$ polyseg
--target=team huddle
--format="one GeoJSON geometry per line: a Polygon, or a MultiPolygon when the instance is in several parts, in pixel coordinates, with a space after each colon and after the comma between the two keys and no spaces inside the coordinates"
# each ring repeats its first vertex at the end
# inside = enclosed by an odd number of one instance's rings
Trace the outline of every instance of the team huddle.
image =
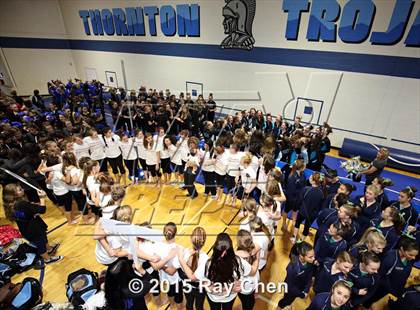
{"type": "MultiPolygon", "coordinates": [[[[417,190],[411,185],[400,191],[398,201],[390,201],[385,190],[393,182],[381,176],[389,152],[382,148],[366,172],[366,187],[363,196],[352,195],[353,185],[340,182],[336,171],[323,165],[331,144],[328,137],[333,131],[327,123],[319,127],[303,126],[298,116],[291,124],[280,116],[274,118],[253,108],[225,116],[216,113],[217,106],[212,95],[206,100],[200,95],[196,101],[188,94],[175,95],[142,87],[127,94],[124,89],[111,89],[106,101],[102,85],[98,81],[88,82],[77,81],[64,84],[60,81],[51,81],[48,88],[53,101],[47,106],[36,90],[31,100],[25,101],[15,93],[10,97],[0,93],[0,162],[2,169],[3,205],[7,219],[16,222],[23,237],[36,246],[39,256],[48,264],[61,261],[64,257],[56,254],[60,244],[50,244],[47,237],[47,226],[40,216],[46,212],[46,197],[60,209],[68,224],[95,223],[95,259],[107,269],[103,289],[84,301],[83,309],[147,309],[147,299],[159,306],[169,303],[179,309],[203,309],[206,299],[211,309],[232,309],[237,296],[243,309],[255,309],[258,285],[262,274],[269,271],[268,262],[276,250],[275,239],[288,233],[292,247],[284,281],[288,288],[278,303],[279,309],[290,309],[295,299],[312,297],[308,309],[315,310],[368,308],[388,294],[396,296],[388,302],[392,310],[420,306],[418,287],[414,285],[406,287],[415,261],[419,260],[419,243],[418,214],[412,202],[417,190]],[[169,221],[162,230],[163,240],[156,242],[140,236],[136,238],[136,257],[134,264],[128,238],[108,232],[104,221],[110,219],[123,223],[132,223],[134,208],[124,203],[126,189],[141,184],[150,187],[176,186],[191,199],[198,197],[197,181],[204,185],[204,195],[220,204],[239,208],[240,225],[236,237],[220,232],[209,254],[203,251],[207,235],[204,227],[195,227],[190,237],[191,245],[185,248],[176,243],[177,225],[169,221]],[[134,280],[142,282],[143,289],[135,294],[126,287],[134,280]],[[313,223],[318,224],[314,238],[309,238],[313,223]],[[19,175],[26,182],[18,182],[9,172],[19,175]],[[307,168],[313,171],[308,179],[304,173],[307,168]],[[278,165],[280,159],[285,165],[280,169],[278,165]],[[162,283],[169,287],[162,291],[162,283]]],[[[153,228],[150,223],[141,223],[140,227],[153,228]]]]}

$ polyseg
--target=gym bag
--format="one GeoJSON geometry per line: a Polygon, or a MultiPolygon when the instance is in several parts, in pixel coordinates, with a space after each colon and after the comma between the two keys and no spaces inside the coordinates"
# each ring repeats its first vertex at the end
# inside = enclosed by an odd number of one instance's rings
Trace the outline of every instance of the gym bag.
{"type": "Polygon", "coordinates": [[[2,309],[9,310],[30,310],[35,306],[42,302],[43,294],[41,285],[39,281],[35,278],[27,277],[21,283],[15,284],[9,283],[1,287],[0,292],[0,305],[2,309]]]}
{"type": "Polygon", "coordinates": [[[79,306],[84,304],[89,298],[97,293],[99,289],[98,274],[82,268],[70,274],[69,274],[66,285],[66,295],[69,301],[75,306],[79,306]]]}
{"type": "Polygon", "coordinates": [[[20,244],[15,253],[6,259],[4,260],[0,260],[0,283],[7,283],[12,276],[18,273],[23,272],[35,266],[38,260],[37,249],[28,244],[24,243],[20,244]]]}

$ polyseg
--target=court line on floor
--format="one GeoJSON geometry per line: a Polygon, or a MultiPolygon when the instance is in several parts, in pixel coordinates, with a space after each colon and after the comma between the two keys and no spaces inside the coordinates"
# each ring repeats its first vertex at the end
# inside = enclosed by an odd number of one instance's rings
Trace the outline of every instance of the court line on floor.
{"type": "Polygon", "coordinates": [[[235,219],[239,214],[241,210],[240,208],[239,208],[236,213],[227,225],[222,232],[223,233],[225,233],[227,229],[228,229],[235,219]]]}
{"type": "Polygon", "coordinates": [[[188,226],[189,225],[195,220],[197,216],[201,216],[203,211],[214,201],[210,199],[189,221],[181,226],[182,228],[179,233],[180,234],[182,234],[188,226]]]}
{"type": "Polygon", "coordinates": [[[67,221],[64,222],[60,224],[48,231],[47,230],[47,234],[49,234],[60,228],[66,224],[67,224],[67,221]]]}
{"type": "Polygon", "coordinates": [[[260,299],[265,302],[269,304],[273,307],[276,307],[277,309],[277,304],[272,300],[268,298],[263,296],[263,295],[258,294],[258,298],[257,296],[256,299],[260,299]]]}

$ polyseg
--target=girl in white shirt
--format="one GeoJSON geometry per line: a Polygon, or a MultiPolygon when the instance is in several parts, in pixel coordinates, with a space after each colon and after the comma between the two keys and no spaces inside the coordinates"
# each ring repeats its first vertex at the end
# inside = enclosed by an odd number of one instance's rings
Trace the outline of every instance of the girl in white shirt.
{"type": "Polygon", "coordinates": [[[82,157],[78,162],[78,168],[73,168],[70,173],[72,179],[72,183],[77,185],[81,190],[80,192],[72,191],[71,192],[78,205],[78,209],[82,214],[82,218],[85,224],[88,224],[89,217],[92,215],[89,207],[87,201],[86,192],[83,186],[84,166],[90,161],[90,157],[82,157]]]}
{"type": "Polygon", "coordinates": [[[235,144],[231,144],[228,152],[227,159],[227,173],[226,178],[227,194],[227,198],[226,202],[229,206],[229,204],[234,205],[235,202],[234,195],[236,180],[239,175],[240,163],[243,153],[239,151],[239,147],[235,144]]]}
{"type": "MultiPolygon", "coordinates": [[[[61,169],[55,169],[49,173],[48,177],[48,181],[52,188],[53,193],[57,200],[57,204],[65,216],[69,225],[75,224],[71,211],[72,211],[72,197],[66,182],[65,174],[69,174],[70,172],[69,168],[63,168],[63,165],[61,169]]],[[[54,166],[59,164],[59,158],[51,155],[48,159],[47,164],[49,166],[54,166]]]]}
{"type": "Polygon", "coordinates": [[[213,142],[211,139],[207,139],[204,145],[204,156],[202,165],[201,170],[204,178],[204,182],[205,188],[204,193],[206,196],[211,194],[213,199],[216,199],[216,185],[215,168],[215,164],[216,160],[214,159],[214,155],[213,142]]]}
{"type": "MultiPolygon", "coordinates": [[[[266,193],[274,199],[274,202],[272,208],[272,214],[273,212],[272,219],[274,220],[275,224],[274,228],[277,229],[278,223],[281,217],[282,203],[286,201],[286,197],[283,191],[281,183],[282,173],[279,168],[273,168],[269,175],[266,187],[266,193]]],[[[287,230],[286,222],[286,218],[283,218],[282,230],[285,231],[287,230]]]]}
{"type": "Polygon", "coordinates": [[[258,206],[254,198],[248,198],[241,206],[241,212],[240,210],[239,216],[242,218],[241,223],[239,229],[241,230],[245,230],[250,231],[250,223],[252,219],[256,216],[258,210],[258,206]]]}
{"type": "Polygon", "coordinates": [[[189,141],[188,143],[189,137],[189,131],[185,129],[180,132],[180,137],[181,143],[180,147],[182,164],[184,168],[186,163],[189,151],[189,141]]]}
{"type": "Polygon", "coordinates": [[[207,261],[205,274],[206,280],[211,283],[207,289],[207,297],[211,309],[221,309],[228,310],[232,309],[233,304],[237,295],[237,290],[232,290],[220,289],[228,285],[237,288],[239,287],[240,281],[251,274],[252,268],[248,262],[236,255],[233,248],[232,241],[228,234],[224,233],[219,233],[213,246],[213,252],[211,258],[207,261]]]}
{"type": "Polygon", "coordinates": [[[252,236],[250,232],[245,230],[239,230],[237,234],[237,249],[234,253],[249,263],[252,267],[250,274],[244,278],[244,283],[242,291],[238,293],[239,298],[241,302],[243,310],[252,310],[255,304],[255,298],[254,293],[259,281],[259,270],[258,272],[260,250],[259,247],[254,244],[252,236]]]}
{"type": "Polygon", "coordinates": [[[223,196],[224,188],[226,181],[227,158],[227,153],[222,145],[219,145],[215,147],[215,177],[217,189],[216,194],[216,199],[218,200],[223,196]]]}
{"type": "Polygon", "coordinates": [[[73,136],[73,151],[77,159],[78,160],[79,160],[83,157],[90,157],[89,150],[89,145],[86,143],[85,142],[80,134],[76,134],[74,135],[73,136]]]}
{"type": "Polygon", "coordinates": [[[255,197],[258,203],[262,193],[266,192],[266,186],[268,178],[268,174],[270,174],[271,170],[275,167],[275,163],[273,157],[270,155],[265,155],[261,161],[261,165],[258,167],[257,176],[257,185],[255,191],[255,197]]]}
{"type": "MultiPolygon", "coordinates": [[[[168,252],[164,253],[165,257],[160,257],[155,253],[162,253],[162,248],[167,249],[167,247],[162,246],[162,243],[158,242],[155,243],[138,237],[138,249],[137,254],[139,258],[139,262],[141,266],[150,276],[150,277],[160,283],[159,269],[162,268],[171,260],[176,256],[177,249],[175,248],[168,252]]],[[[160,295],[160,285],[158,285],[152,295],[157,308],[159,308],[164,305],[161,300],[160,295]]],[[[139,226],[148,226],[147,222],[139,226]]]]}
{"type": "Polygon", "coordinates": [[[250,164],[253,169],[257,172],[260,166],[263,159],[253,154],[251,154],[252,157],[251,164],[250,164]]]}
{"type": "Polygon", "coordinates": [[[184,177],[185,167],[187,160],[187,159],[189,152],[188,140],[189,132],[189,131],[185,129],[181,131],[179,135],[179,139],[176,144],[177,148],[176,155],[174,156],[179,156],[180,158],[180,164],[176,166],[175,170],[177,174],[178,178],[178,180],[180,183],[179,187],[183,189],[185,185],[184,182],[184,177]]]}
{"type": "Polygon", "coordinates": [[[93,129],[89,130],[89,134],[90,135],[84,138],[84,143],[86,143],[89,147],[90,158],[99,162],[100,164],[100,171],[103,172],[107,172],[107,163],[105,159],[105,144],[102,135],[98,135],[97,131],[93,129]]]}
{"type": "Polygon", "coordinates": [[[62,156],[65,152],[69,152],[73,153],[74,152],[73,145],[73,141],[69,140],[65,140],[61,143],[60,147],[62,151],[61,154],[62,156]]]}
{"type": "MultiPolygon", "coordinates": [[[[178,309],[182,309],[183,295],[182,283],[177,271],[176,268],[179,264],[177,261],[177,257],[175,257],[167,262],[163,261],[155,264],[151,263],[154,269],[159,270],[160,280],[169,283],[170,286],[167,294],[169,298],[171,306],[176,305],[178,309]]],[[[173,251],[177,252],[177,245],[175,242],[175,238],[177,231],[177,226],[172,222],[170,222],[165,225],[163,230],[163,234],[165,238],[165,242],[160,244],[156,244],[156,254],[161,257],[165,257],[166,256],[173,251]]]]}
{"type": "Polygon", "coordinates": [[[253,196],[253,192],[256,187],[256,171],[252,168],[251,164],[252,156],[250,153],[246,153],[240,160],[240,170],[239,177],[236,178],[236,181],[238,189],[237,195],[233,196],[232,205],[235,206],[237,197],[242,200],[253,196]]]}
{"type": "Polygon", "coordinates": [[[116,183],[120,183],[121,178],[125,187],[127,183],[125,175],[125,170],[123,162],[122,155],[120,147],[120,137],[112,132],[111,128],[105,128],[103,132],[104,136],[103,136],[105,147],[105,153],[107,162],[110,164],[113,173],[116,177],[116,183]]]}
{"type": "Polygon", "coordinates": [[[269,230],[271,236],[270,241],[269,248],[270,252],[274,245],[274,237],[276,232],[278,220],[281,218],[281,210],[277,209],[275,201],[272,197],[265,193],[262,196],[260,202],[260,208],[258,209],[257,216],[260,217],[264,224],[269,230]]]}
{"type": "Polygon", "coordinates": [[[103,204],[102,211],[102,218],[109,219],[111,219],[113,215],[115,210],[120,206],[125,196],[125,188],[119,184],[115,184],[111,186],[110,199],[108,200],[107,198],[107,203],[103,204]]]}
{"type": "Polygon", "coordinates": [[[198,194],[194,184],[200,165],[201,159],[201,154],[198,148],[198,139],[190,138],[189,145],[189,152],[185,166],[184,177],[185,189],[189,190],[187,195],[192,199],[197,198],[198,194]]]}
{"type": "Polygon", "coordinates": [[[153,136],[154,142],[154,146],[153,146],[158,155],[159,161],[159,166],[157,172],[159,179],[159,181],[161,181],[160,179],[162,174],[161,170],[162,166],[161,154],[164,146],[165,132],[164,128],[160,127],[157,127],[157,135],[153,136]]]}
{"type": "Polygon", "coordinates": [[[205,280],[205,265],[209,258],[207,254],[202,249],[206,240],[206,233],[203,227],[196,227],[191,234],[190,240],[192,245],[192,249],[178,249],[178,259],[182,272],[178,271],[178,272],[183,280],[187,279],[190,280],[189,285],[191,285],[191,289],[190,293],[185,293],[186,301],[186,310],[193,310],[195,304],[195,309],[204,309],[203,306],[206,294],[198,289],[199,285],[199,281],[205,280]]]}
{"type": "MultiPolygon", "coordinates": [[[[146,150],[144,147],[144,135],[142,131],[141,130],[137,130],[135,140],[135,144],[137,155],[139,161],[144,174],[144,179],[147,180],[149,179],[149,174],[147,169],[146,158],[146,150]]],[[[138,177],[140,178],[140,174],[138,177]]]]}
{"type": "Polygon", "coordinates": [[[163,176],[163,180],[164,184],[169,184],[171,179],[172,170],[171,169],[171,158],[175,152],[176,150],[176,146],[174,145],[175,141],[175,138],[171,136],[166,136],[163,141],[163,145],[160,151],[161,168],[162,170],[163,176]]]}
{"type": "Polygon", "coordinates": [[[269,246],[271,238],[271,235],[269,230],[260,217],[257,216],[251,220],[250,224],[251,232],[253,239],[254,243],[259,246],[260,250],[260,258],[258,268],[260,272],[264,269],[267,263],[268,254],[269,250],[269,246]]]}
{"type": "MultiPolygon", "coordinates": [[[[124,257],[128,255],[128,251],[130,244],[129,239],[125,236],[119,235],[115,235],[107,236],[107,231],[102,229],[100,220],[98,221],[95,227],[95,239],[97,239],[95,252],[97,261],[104,265],[109,265],[116,261],[120,257],[124,257]]],[[[113,219],[127,224],[131,223],[132,215],[132,210],[130,206],[125,205],[118,208],[114,211],[113,219]]]]}
{"type": "Polygon", "coordinates": [[[150,133],[146,133],[144,139],[143,144],[146,151],[146,161],[147,169],[149,173],[149,177],[148,182],[160,186],[159,179],[160,181],[159,174],[160,176],[159,167],[160,160],[158,151],[156,151],[155,145],[155,141],[150,133]]]}
{"type": "MultiPolygon", "coordinates": [[[[88,211],[85,207],[86,203],[86,197],[83,193],[82,181],[83,173],[78,164],[74,153],[65,152],[62,157],[62,169],[64,176],[64,182],[66,183],[72,197],[77,204],[79,212],[82,212],[84,224],[88,222],[88,211]]],[[[79,161],[82,165],[89,160],[87,157],[82,157],[79,161]]]]}
{"type": "Polygon", "coordinates": [[[90,160],[84,165],[83,174],[83,187],[86,193],[87,201],[87,205],[91,213],[95,214],[95,220],[99,219],[100,212],[100,208],[96,206],[94,201],[99,200],[99,183],[97,179],[100,169],[99,163],[94,160],[90,160]]]}
{"type": "Polygon", "coordinates": [[[174,146],[175,146],[173,154],[171,156],[171,162],[174,168],[176,182],[181,185],[184,186],[183,182],[184,182],[183,174],[184,172],[184,168],[183,163],[181,158],[182,156],[180,147],[183,140],[181,140],[182,138],[177,141],[176,142],[174,146]]]}
{"type": "Polygon", "coordinates": [[[96,179],[99,184],[98,193],[95,197],[96,198],[92,199],[95,204],[96,207],[99,208],[98,216],[101,217],[103,216],[103,208],[107,206],[111,200],[112,196],[111,193],[111,189],[114,184],[114,180],[110,175],[102,173],[99,173],[99,174],[96,179]]]}
{"type": "Polygon", "coordinates": [[[138,183],[137,171],[138,169],[138,163],[136,151],[134,144],[135,142],[133,138],[129,138],[128,134],[127,133],[123,133],[121,137],[120,146],[120,147],[125,165],[128,171],[128,178],[136,184],[138,183]]]}
{"type": "Polygon", "coordinates": [[[155,143],[154,148],[155,146],[156,151],[161,151],[163,147],[163,143],[165,136],[165,132],[164,128],[160,127],[157,127],[157,135],[154,136],[155,143]]]}

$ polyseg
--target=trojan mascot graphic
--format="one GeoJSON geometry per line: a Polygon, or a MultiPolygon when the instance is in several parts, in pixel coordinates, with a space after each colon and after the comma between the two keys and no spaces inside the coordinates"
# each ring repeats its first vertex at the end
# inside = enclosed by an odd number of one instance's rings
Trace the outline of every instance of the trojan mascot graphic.
{"type": "Polygon", "coordinates": [[[224,27],[224,32],[228,36],[221,42],[221,48],[234,48],[250,50],[252,49],[255,42],[252,33],[252,26],[255,14],[256,6],[256,0],[226,0],[226,4],[223,9],[222,13],[224,17],[223,25],[224,27]]]}

